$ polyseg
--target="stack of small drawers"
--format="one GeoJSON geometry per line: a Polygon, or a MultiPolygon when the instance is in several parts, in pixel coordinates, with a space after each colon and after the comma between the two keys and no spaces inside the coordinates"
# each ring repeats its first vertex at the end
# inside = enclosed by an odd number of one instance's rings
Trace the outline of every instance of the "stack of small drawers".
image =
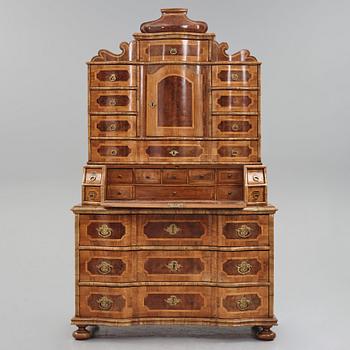
{"type": "Polygon", "coordinates": [[[226,55],[227,45],[217,43],[204,22],[188,20],[185,9],[164,9],[160,19],[143,24],[133,43],[121,43],[122,54],[115,54],[103,49],[89,62],[89,162],[83,169],[82,204],[73,208],[76,219],[76,314],[72,321],[79,329],[73,333],[76,339],[88,339],[92,333],[85,327],[96,325],[167,324],[194,324],[240,326],[254,326],[258,339],[271,340],[275,334],[269,329],[277,323],[273,313],[273,218],[276,208],[267,204],[266,169],[260,158],[260,63],[245,50],[232,55],[226,55]]]}

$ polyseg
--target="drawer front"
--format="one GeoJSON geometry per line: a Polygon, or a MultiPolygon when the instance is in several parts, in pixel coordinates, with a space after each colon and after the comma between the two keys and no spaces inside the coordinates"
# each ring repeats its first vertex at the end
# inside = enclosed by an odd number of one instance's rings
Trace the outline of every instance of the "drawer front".
{"type": "Polygon", "coordinates": [[[132,220],[130,215],[79,215],[79,244],[82,246],[126,246],[131,244],[131,224],[132,220]]]}
{"type": "Polygon", "coordinates": [[[135,198],[142,200],[193,200],[194,198],[197,200],[211,200],[215,199],[215,187],[199,187],[171,186],[135,186],[135,198]]]}
{"type": "Polygon", "coordinates": [[[79,254],[79,282],[130,282],[135,281],[135,274],[133,270],[133,254],[130,252],[108,251],[98,251],[94,250],[90,251],[82,250],[79,254]]]}
{"type": "Polygon", "coordinates": [[[189,175],[188,180],[189,184],[211,184],[215,183],[215,171],[211,169],[190,169],[189,171],[189,175]]]}
{"type": "Polygon", "coordinates": [[[244,196],[243,191],[243,186],[241,185],[224,185],[226,186],[221,186],[217,187],[217,199],[220,200],[231,200],[242,201],[244,196]]]}
{"type": "Polygon", "coordinates": [[[90,160],[93,162],[114,163],[133,162],[136,160],[136,143],[133,141],[112,141],[108,140],[104,141],[96,140],[90,140],[90,160]]]}
{"type": "Polygon", "coordinates": [[[224,246],[266,246],[269,244],[268,233],[268,215],[239,215],[235,216],[218,216],[218,237],[219,245],[224,246]]]}
{"type": "Polygon", "coordinates": [[[163,170],[162,173],[162,183],[165,184],[186,184],[187,182],[187,170],[184,170],[174,169],[172,170],[163,170]]]}
{"type": "Polygon", "coordinates": [[[84,184],[88,184],[92,185],[94,184],[99,185],[101,184],[102,176],[102,168],[93,168],[85,167],[84,172],[84,181],[83,179],[84,184]]]}
{"type": "Polygon", "coordinates": [[[249,166],[247,169],[247,181],[248,185],[252,185],[266,184],[265,167],[255,167],[257,168],[251,167],[249,166]]]}
{"type": "Polygon", "coordinates": [[[257,113],[259,110],[259,100],[258,91],[248,91],[226,90],[213,90],[212,93],[212,112],[251,112],[257,113]]]}
{"type": "Polygon", "coordinates": [[[218,142],[216,152],[217,161],[220,162],[255,162],[259,160],[258,153],[258,141],[238,141],[236,142],[218,142]]]}
{"type": "Polygon", "coordinates": [[[238,184],[242,185],[243,183],[243,173],[242,169],[240,169],[236,168],[238,169],[222,170],[218,170],[218,183],[223,184],[238,184]]]}
{"type": "Polygon", "coordinates": [[[112,185],[108,184],[106,188],[105,200],[128,200],[133,199],[133,186],[116,185],[112,185]]]}
{"type": "Polygon", "coordinates": [[[136,76],[136,66],[128,65],[90,65],[90,87],[120,87],[135,86],[137,85],[136,76]]]}
{"type": "Polygon", "coordinates": [[[132,169],[122,169],[108,168],[106,173],[107,183],[107,184],[111,185],[116,184],[131,184],[133,181],[133,173],[132,169]]]}
{"type": "Polygon", "coordinates": [[[208,41],[192,40],[161,40],[157,41],[140,41],[140,57],[142,61],[193,61],[208,61],[208,41]]]}
{"type": "Polygon", "coordinates": [[[136,313],[140,317],[209,317],[215,309],[213,294],[214,288],[193,286],[184,287],[172,286],[146,286],[138,289],[138,296],[139,300],[138,309],[136,313]]]}
{"type": "Polygon", "coordinates": [[[210,245],[212,241],[216,241],[216,221],[214,221],[213,217],[206,215],[142,215],[138,217],[137,230],[138,235],[137,240],[138,244],[143,245],[210,245]]]}
{"type": "Polygon", "coordinates": [[[132,288],[118,288],[96,287],[79,287],[79,304],[78,317],[112,318],[131,318],[133,314],[132,304],[133,305],[132,288]]]}
{"type": "Polygon", "coordinates": [[[136,90],[90,90],[90,113],[99,112],[104,112],[108,113],[119,112],[136,112],[137,97],[136,96],[136,90]]]}
{"type": "Polygon", "coordinates": [[[159,184],[161,181],[160,169],[136,169],[135,172],[135,179],[136,183],[144,183],[159,184]]]}
{"type": "Polygon", "coordinates": [[[90,137],[132,137],[136,136],[136,116],[102,116],[90,115],[90,137]]]}
{"type": "Polygon", "coordinates": [[[192,251],[191,253],[180,251],[140,251],[137,258],[138,264],[138,281],[210,281],[212,277],[212,266],[210,252],[198,251],[192,251]]]}
{"type": "Polygon", "coordinates": [[[239,65],[218,65],[216,66],[212,66],[212,82],[213,86],[232,87],[246,87],[244,86],[257,87],[258,85],[258,67],[253,65],[249,66],[239,65]]]}
{"type": "Polygon", "coordinates": [[[268,317],[268,287],[247,287],[243,288],[218,288],[219,299],[218,316],[220,318],[240,318],[263,317],[268,317]]]}
{"type": "Polygon", "coordinates": [[[246,252],[218,252],[218,278],[219,282],[227,282],[238,283],[243,282],[268,282],[268,267],[269,251],[248,251],[246,252]]]}
{"type": "Polygon", "coordinates": [[[250,204],[259,204],[266,203],[267,201],[266,186],[255,186],[253,187],[248,187],[248,189],[247,202],[250,204]]]}
{"type": "Polygon", "coordinates": [[[257,116],[252,116],[248,117],[242,116],[212,116],[212,129],[213,137],[219,137],[226,138],[224,137],[245,138],[258,138],[258,133],[257,116]]]}
{"type": "Polygon", "coordinates": [[[83,186],[83,202],[92,203],[99,203],[101,200],[101,188],[98,186],[83,186]]]}

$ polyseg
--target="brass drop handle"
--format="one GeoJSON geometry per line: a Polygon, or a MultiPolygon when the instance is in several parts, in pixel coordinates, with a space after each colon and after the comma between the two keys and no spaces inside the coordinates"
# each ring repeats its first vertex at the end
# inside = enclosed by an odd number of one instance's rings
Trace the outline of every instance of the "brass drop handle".
{"type": "Polygon", "coordinates": [[[116,156],[118,154],[118,150],[116,149],[112,149],[111,151],[111,155],[114,156],[116,156]]]}
{"type": "Polygon", "coordinates": [[[172,55],[176,55],[178,52],[176,48],[170,48],[169,53],[172,55]]]}
{"type": "Polygon", "coordinates": [[[149,105],[150,105],[151,108],[154,108],[158,105],[153,101],[151,101],[149,105]]]}
{"type": "Polygon", "coordinates": [[[236,234],[241,238],[247,238],[251,235],[252,229],[252,228],[247,225],[243,224],[235,230],[236,234]]]}
{"type": "Polygon", "coordinates": [[[165,266],[172,272],[177,272],[183,267],[182,265],[177,262],[179,261],[173,260],[171,261],[167,264],[165,266]]]}
{"type": "Polygon", "coordinates": [[[236,157],[234,156],[238,156],[239,152],[236,150],[231,150],[231,156],[236,157]]]}
{"type": "Polygon", "coordinates": [[[179,298],[175,295],[172,295],[167,298],[163,300],[167,303],[167,304],[171,306],[175,306],[181,302],[181,299],[179,298]]]}
{"type": "Polygon", "coordinates": [[[97,177],[97,174],[96,173],[92,173],[89,178],[89,181],[93,182],[96,181],[97,177]]]}
{"type": "Polygon", "coordinates": [[[98,305],[100,309],[106,311],[111,309],[113,305],[113,300],[105,296],[102,296],[101,298],[97,300],[98,305]]]}
{"type": "Polygon", "coordinates": [[[248,263],[250,262],[245,261],[241,261],[236,267],[239,274],[244,275],[251,273],[252,265],[248,263]]]}
{"type": "Polygon", "coordinates": [[[235,81],[239,79],[239,75],[236,73],[231,73],[231,80],[235,81]]]}
{"type": "Polygon", "coordinates": [[[118,105],[117,104],[117,99],[115,98],[110,98],[109,101],[109,105],[114,106],[118,105]]]}
{"type": "Polygon", "coordinates": [[[239,310],[244,311],[248,309],[251,302],[252,301],[244,296],[241,297],[241,298],[236,301],[236,305],[239,310]]]}
{"type": "Polygon", "coordinates": [[[117,130],[117,125],[114,123],[113,123],[109,125],[108,128],[109,131],[113,131],[117,130]]]}
{"type": "Polygon", "coordinates": [[[109,81],[113,82],[117,80],[117,75],[114,73],[109,76],[109,81]]]}
{"type": "Polygon", "coordinates": [[[98,272],[101,274],[106,275],[111,273],[113,268],[113,265],[106,261],[102,261],[99,265],[97,265],[98,272]]]}
{"type": "Polygon", "coordinates": [[[255,175],[253,177],[253,181],[255,182],[259,182],[260,178],[259,180],[259,176],[255,175]]]}
{"type": "Polygon", "coordinates": [[[103,238],[107,238],[111,236],[113,232],[113,229],[106,224],[102,224],[96,229],[99,236],[103,238]]]}
{"type": "Polygon", "coordinates": [[[164,231],[165,231],[170,235],[175,235],[179,232],[182,231],[180,230],[182,229],[175,224],[173,223],[171,224],[165,228],[164,227],[164,231]]]}
{"type": "Polygon", "coordinates": [[[233,123],[231,127],[231,130],[234,131],[238,131],[239,129],[239,125],[237,123],[233,123]]]}
{"type": "Polygon", "coordinates": [[[178,151],[174,149],[170,151],[169,150],[169,154],[174,157],[178,154],[179,154],[179,151],[178,151]]]}

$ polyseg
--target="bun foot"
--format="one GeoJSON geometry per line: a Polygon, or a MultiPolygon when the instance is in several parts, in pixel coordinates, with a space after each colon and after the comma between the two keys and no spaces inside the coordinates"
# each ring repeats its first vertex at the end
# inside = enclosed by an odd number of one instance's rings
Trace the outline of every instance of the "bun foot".
{"type": "Polygon", "coordinates": [[[92,333],[86,329],[86,326],[77,326],[78,328],[77,330],[73,332],[73,337],[77,340],[86,340],[92,337],[92,333]]]}
{"type": "Polygon", "coordinates": [[[265,341],[271,341],[275,339],[276,335],[271,329],[271,327],[268,327],[264,326],[262,327],[254,327],[253,329],[256,331],[255,336],[257,339],[265,341]]]}

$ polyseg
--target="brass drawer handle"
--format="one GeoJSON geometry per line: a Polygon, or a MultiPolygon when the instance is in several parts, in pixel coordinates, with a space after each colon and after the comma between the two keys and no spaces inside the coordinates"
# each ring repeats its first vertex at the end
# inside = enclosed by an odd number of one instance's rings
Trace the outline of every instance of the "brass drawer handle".
{"type": "Polygon", "coordinates": [[[259,176],[255,175],[253,177],[253,181],[255,182],[259,182],[260,180],[259,176]]]}
{"type": "Polygon", "coordinates": [[[118,154],[118,150],[116,149],[112,149],[111,151],[111,155],[114,156],[116,156],[118,154]]]}
{"type": "Polygon", "coordinates": [[[251,300],[243,296],[244,297],[242,297],[236,301],[237,308],[242,311],[244,311],[248,309],[251,302],[251,300]]]}
{"type": "Polygon", "coordinates": [[[98,236],[102,237],[103,238],[107,238],[111,236],[113,232],[113,229],[106,224],[103,224],[97,228],[98,236]]]}
{"type": "Polygon", "coordinates": [[[113,304],[113,300],[112,300],[105,296],[104,296],[97,300],[97,304],[98,303],[100,309],[103,310],[110,310],[112,308],[113,304]]]}
{"type": "Polygon", "coordinates": [[[114,123],[113,123],[109,125],[107,129],[109,130],[107,131],[116,131],[117,129],[117,125],[114,123]]]}
{"type": "Polygon", "coordinates": [[[164,300],[167,304],[171,306],[175,306],[181,302],[181,298],[180,300],[176,295],[172,295],[166,299],[164,299],[164,300]]]}
{"type": "Polygon", "coordinates": [[[164,231],[165,231],[170,235],[175,235],[182,230],[181,229],[180,227],[179,227],[175,224],[171,224],[165,228],[164,227],[164,231]]]}
{"type": "Polygon", "coordinates": [[[178,52],[176,48],[170,48],[169,53],[172,55],[176,55],[178,52]]]}
{"type": "Polygon", "coordinates": [[[236,81],[239,79],[239,75],[236,73],[231,73],[231,80],[236,81]]]}
{"type": "Polygon", "coordinates": [[[97,173],[92,173],[89,177],[89,181],[91,182],[95,182],[97,178],[97,173]]]}
{"type": "Polygon", "coordinates": [[[254,191],[251,193],[251,197],[253,201],[257,201],[258,200],[260,196],[260,192],[258,191],[254,191]]]}
{"type": "Polygon", "coordinates": [[[231,156],[233,156],[234,157],[239,155],[239,151],[235,150],[231,150],[231,156]]]}
{"type": "Polygon", "coordinates": [[[111,273],[113,268],[113,265],[106,261],[102,261],[99,265],[97,265],[98,272],[101,274],[106,275],[111,273]]]}
{"type": "Polygon", "coordinates": [[[117,106],[117,99],[113,98],[112,98],[110,99],[109,100],[109,105],[112,106],[117,106]]]}
{"type": "Polygon", "coordinates": [[[250,265],[247,261],[242,261],[241,263],[236,266],[238,274],[245,275],[251,272],[252,267],[251,263],[250,265]]]}
{"type": "Polygon", "coordinates": [[[171,150],[170,152],[169,150],[169,154],[174,157],[178,154],[179,154],[179,151],[175,150],[171,150]]]}
{"type": "Polygon", "coordinates": [[[243,224],[235,230],[235,231],[240,238],[247,238],[251,235],[252,229],[252,228],[247,225],[243,224]]]}
{"type": "Polygon", "coordinates": [[[109,81],[113,82],[117,80],[117,75],[114,73],[109,76],[109,81]]]}
{"type": "Polygon", "coordinates": [[[172,272],[178,272],[183,266],[176,261],[177,260],[173,260],[171,261],[167,264],[166,265],[167,268],[172,272]]]}
{"type": "Polygon", "coordinates": [[[235,124],[232,124],[231,129],[233,131],[238,131],[239,129],[239,125],[237,123],[233,123],[235,124]]]}

